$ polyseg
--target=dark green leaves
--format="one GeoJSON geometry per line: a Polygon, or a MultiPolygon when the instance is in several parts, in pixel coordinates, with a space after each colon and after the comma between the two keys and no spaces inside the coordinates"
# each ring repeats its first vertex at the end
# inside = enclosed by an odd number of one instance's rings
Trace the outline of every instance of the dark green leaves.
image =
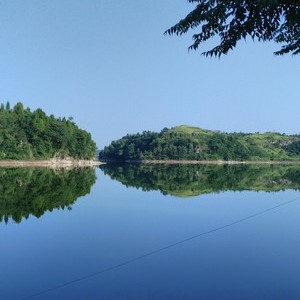
{"type": "Polygon", "coordinates": [[[206,56],[220,56],[235,48],[238,41],[249,36],[260,41],[274,41],[278,43],[284,44],[280,50],[274,53],[277,55],[282,55],[290,52],[293,54],[299,54],[300,50],[300,1],[292,0],[207,0],[188,0],[188,2],[197,4],[195,9],[188,14],[185,18],[181,20],[175,25],[168,29],[165,33],[170,35],[174,34],[181,35],[199,27],[199,32],[193,35],[194,42],[188,49],[197,50],[204,42],[217,36],[219,39],[219,44],[210,50],[201,53],[206,56]]]}

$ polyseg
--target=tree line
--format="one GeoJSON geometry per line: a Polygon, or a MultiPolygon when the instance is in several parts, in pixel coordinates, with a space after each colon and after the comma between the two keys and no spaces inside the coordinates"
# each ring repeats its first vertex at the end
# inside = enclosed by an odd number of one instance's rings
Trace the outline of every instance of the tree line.
{"type": "Polygon", "coordinates": [[[31,159],[47,159],[55,157],[63,158],[68,157],[79,159],[90,159],[95,157],[96,149],[96,144],[92,139],[90,134],[84,130],[80,129],[72,120],[72,118],[57,118],[52,115],[47,116],[43,110],[37,109],[33,112],[28,108],[25,109],[22,103],[17,103],[12,109],[8,101],[5,105],[1,103],[0,110],[0,159],[31,159]]]}
{"type": "Polygon", "coordinates": [[[229,160],[244,161],[248,160],[252,161],[267,160],[299,160],[300,150],[300,137],[296,135],[292,136],[276,133],[255,134],[237,133],[225,133],[214,131],[204,130],[187,126],[181,126],[170,129],[165,128],[160,132],[143,131],[143,133],[129,134],[105,147],[99,154],[99,159],[102,160],[124,161],[129,160],[206,160],[229,160]]]}

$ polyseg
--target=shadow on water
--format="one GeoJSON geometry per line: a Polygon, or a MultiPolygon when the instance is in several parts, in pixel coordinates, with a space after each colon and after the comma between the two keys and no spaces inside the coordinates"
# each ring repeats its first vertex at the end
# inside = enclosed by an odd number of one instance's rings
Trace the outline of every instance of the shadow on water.
{"type": "Polygon", "coordinates": [[[226,191],[265,191],[269,192],[280,191],[287,189],[300,190],[300,168],[296,165],[221,165],[187,165],[183,164],[179,165],[155,164],[124,164],[122,165],[108,164],[100,167],[106,175],[128,187],[140,188],[144,191],[150,191],[157,190],[166,195],[172,195],[178,197],[188,197],[211,193],[216,193],[226,191]]]}
{"type": "Polygon", "coordinates": [[[96,180],[95,169],[91,168],[84,168],[68,170],[56,170],[41,168],[27,169],[29,168],[0,168],[0,222],[7,223],[12,220],[18,223],[32,215],[38,218],[42,216],[47,211],[51,211],[55,209],[71,209],[71,205],[78,199],[76,198],[89,194],[92,186],[96,180]]]}

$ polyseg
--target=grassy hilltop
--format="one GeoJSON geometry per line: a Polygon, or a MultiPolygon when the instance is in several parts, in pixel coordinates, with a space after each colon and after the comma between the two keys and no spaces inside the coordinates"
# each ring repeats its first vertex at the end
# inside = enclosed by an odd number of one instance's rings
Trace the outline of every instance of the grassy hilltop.
{"type": "Polygon", "coordinates": [[[145,131],[141,133],[127,135],[118,140],[113,142],[102,150],[99,155],[100,160],[126,161],[127,160],[216,160],[253,161],[293,161],[300,160],[300,135],[287,135],[273,132],[263,133],[226,133],[217,131],[205,130],[200,128],[183,125],[169,129],[165,128],[160,132],[145,131]]]}

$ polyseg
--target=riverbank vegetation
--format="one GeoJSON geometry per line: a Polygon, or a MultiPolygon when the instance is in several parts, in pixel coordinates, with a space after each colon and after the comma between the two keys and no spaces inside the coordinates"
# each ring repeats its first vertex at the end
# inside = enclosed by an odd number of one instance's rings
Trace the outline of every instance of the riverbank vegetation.
{"type": "Polygon", "coordinates": [[[187,126],[183,125],[169,129],[166,128],[159,132],[144,131],[143,133],[129,134],[116,141],[114,141],[100,152],[99,159],[109,161],[132,161],[155,160],[192,160],[203,161],[207,160],[214,161],[220,160],[225,161],[293,161],[300,160],[300,135],[288,135],[272,132],[260,134],[261,133],[227,133],[216,131],[205,130],[195,127],[187,126]]]}
{"type": "Polygon", "coordinates": [[[92,139],[90,134],[84,130],[80,129],[72,120],[72,118],[57,118],[52,115],[48,116],[40,108],[32,112],[29,108],[25,109],[22,103],[18,103],[12,108],[10,108],[10,103],[0,105],[0,160],[8,160],[12,159],[21,160],[49,159],[54,157],[59,158],[71,157],[75,159],[94,159],[96,151],[96,144],[92,139]]]}

